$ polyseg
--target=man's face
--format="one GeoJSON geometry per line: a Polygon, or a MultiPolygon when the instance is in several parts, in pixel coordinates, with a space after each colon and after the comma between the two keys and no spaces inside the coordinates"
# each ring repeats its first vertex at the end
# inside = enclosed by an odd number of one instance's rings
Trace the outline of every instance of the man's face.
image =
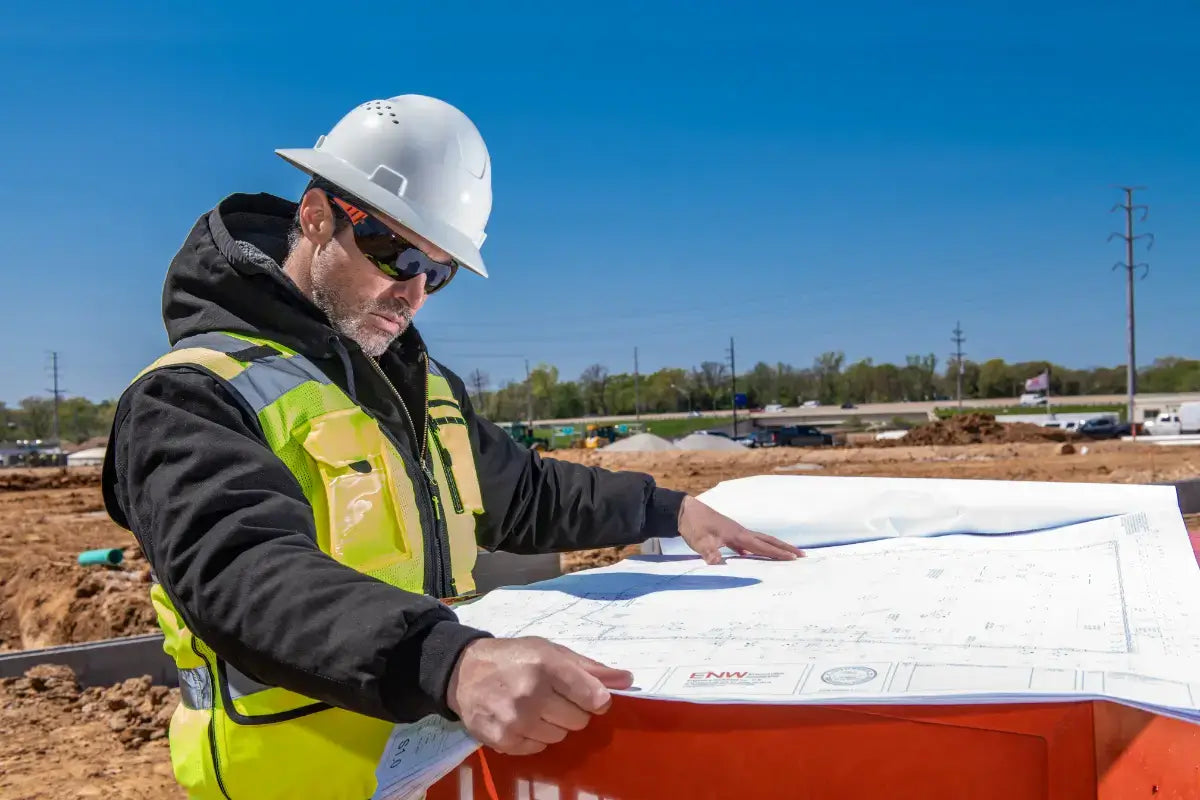
{"type": "MultiPolygon", "coordinates": [[[[311,267],[312,299],[339,332],[357,342],[368,355],[378,358],[409,325],[426,298],[426,277],[422,274],[408,280],[395,280],[384,273],[358,249],[351,228],[347,227],[316,250],[311,267]]],[[[448,260],[447,254],[392,220],[381,220],[398,234],[418,247],[433,260],[448,260]]]]}

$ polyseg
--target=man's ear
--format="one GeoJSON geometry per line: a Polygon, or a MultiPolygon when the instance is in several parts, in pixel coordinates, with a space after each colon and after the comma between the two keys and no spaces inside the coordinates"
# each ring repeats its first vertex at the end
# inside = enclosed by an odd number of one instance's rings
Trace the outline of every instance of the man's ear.
{"type": "Polygon", "coordinates": [[[335,221],[328,197],[321,189],[313,188],[305,192],[301,200],[299,208],[299,218],[301,234],[318,246],[322,246],[328,243],[335,233],[335,221]]]}

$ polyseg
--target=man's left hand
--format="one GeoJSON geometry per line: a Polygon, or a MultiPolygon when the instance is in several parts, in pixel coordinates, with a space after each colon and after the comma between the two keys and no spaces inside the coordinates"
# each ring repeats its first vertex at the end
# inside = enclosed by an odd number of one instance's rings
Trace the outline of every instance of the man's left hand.
{"type": "Polygon", "coordinates": [[[709,564],[721,564],[725,562],[720,551],[722,547],[726,547],[741,555],[755,555],[774,560],[789,560],[805,556],[803,551],[775,537],[750,531],[735,521],[721,514],[693,497],[689,496],[684,498],[679,517],[679,529],[681,538],[709,564]]]}

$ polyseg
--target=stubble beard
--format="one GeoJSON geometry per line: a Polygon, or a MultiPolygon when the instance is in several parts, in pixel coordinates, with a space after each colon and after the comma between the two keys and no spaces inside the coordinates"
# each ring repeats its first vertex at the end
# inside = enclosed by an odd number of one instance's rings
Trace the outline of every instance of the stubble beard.
{"type": "Polygon", "coordinates": [[[334,254],[323,248],[314,261],[312,271],[312,290],[314,303],[326,316],[336,331],[357,343],[368,356],[378,358],[411,325],[413,314],[406,301],[398,298],[390,300],[357,300],[348,290],[346,285],[335,278],[337,272],[334,254]],[[379,328],[371,319],[372,312],[400,320],[399,330],[393,334],[379,328]]]}

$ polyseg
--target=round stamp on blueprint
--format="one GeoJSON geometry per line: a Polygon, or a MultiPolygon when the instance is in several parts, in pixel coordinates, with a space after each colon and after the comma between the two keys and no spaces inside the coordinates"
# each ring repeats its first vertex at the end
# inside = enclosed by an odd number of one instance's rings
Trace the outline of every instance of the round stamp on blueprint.
{"type": "Polygon", "coordinates": [[[869,682],[879,675],[875,669],[865,666],[849,666],[830,669],[821,674],[821,680],[828,684],[836,686],[855,686],[869,682]]]}

